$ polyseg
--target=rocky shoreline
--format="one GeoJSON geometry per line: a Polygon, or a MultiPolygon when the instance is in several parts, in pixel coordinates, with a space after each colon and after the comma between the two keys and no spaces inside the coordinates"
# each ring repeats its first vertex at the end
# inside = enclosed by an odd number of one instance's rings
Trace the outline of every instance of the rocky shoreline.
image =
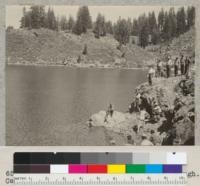
{"type": "MultiPolygon", "coordinates": [[[[108,116],[106,123],[105,120],[106,111],[101,111],[91,116],[91,123],[93,127],[104,126],[107,130],[112,131],[121,135],[127,139],[127,145],[141,145],[143,135],[154,145],[193,145],[194,141],[194,116],[195,118],[194,109],[194,81],[192,76],[190,79],[185,79],[184,77],[178,76],[179,77],[163,78],[156,78],[152,81],[154,82],[152,86],[150,86],[146,83],[142,84],[135,89],[142,94],[146,95],[149,99],[153,99],[158,105],[162,109],[158,120],[153,121],[149,119],[146,120],[145,124],[142,123],[140,119],[140,113],[135,110],[131,112],[123,112],[114,111],[113,116],[108,116]],[[140,126],[142,131],[139,131],[140,126]],[[137,130],[134,129],[135,126],[137,130]]],[[[113,144],[115,144],[115,139],[110,139],[113,144]]],[[[136,94],[133,99],[134,101],[136,98],[136,94]]]]}

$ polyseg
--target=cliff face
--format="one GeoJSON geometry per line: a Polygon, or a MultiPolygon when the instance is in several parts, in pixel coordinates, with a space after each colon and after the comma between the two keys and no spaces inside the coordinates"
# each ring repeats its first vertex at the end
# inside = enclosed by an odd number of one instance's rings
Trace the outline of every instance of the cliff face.
{"type": "Polygon", "coordinates": [[[119,43],[114,39],[112,35],[108,35],[99,39],[95,38],[93,32],[89,31],[85,34],[79,36],[71,33],[59,32],[54,31],[45,29],[37,29],[27,30],[18,29],[16,30],[11,30],[6,32],[6,55],[8,64],[29,64],[36,65],[34,64],[53,65],[66,65],[89,66],[93,67],[97,66],[116,67],[143,67],[151,59],[153,59],[153,55],[149,52],[135,45],[129,45],[118,48],[119,43]],[[85,45],[87,45],[87,55],[82,55],[85,45]],[[78,59],[80,55],[80,61],[78,59]],[[77,65],[77,61],[80,63],[77,65]]]}

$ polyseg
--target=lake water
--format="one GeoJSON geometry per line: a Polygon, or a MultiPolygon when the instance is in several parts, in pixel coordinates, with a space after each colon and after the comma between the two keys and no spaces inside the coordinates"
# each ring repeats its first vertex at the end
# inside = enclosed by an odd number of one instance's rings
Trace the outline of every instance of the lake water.
{"type": "Polygon", "coordinates": [[[145,70],[121,69],[98,69],[76,68],[54,67],[18,66],[6,66],[6,139],[7,145],[108,145],[108,141],[111,135],[118,140],[116,144],[121,145],[123,141],[122,137],[116,134],[111,134],[103,128],[88,128],[86,122],[91,115],[102,110],[106,110],[110,102],[114,105],[114,109],[123,112],[127,111],[132,98],[134,94],[135,87],[147,80],[145,70]]]}

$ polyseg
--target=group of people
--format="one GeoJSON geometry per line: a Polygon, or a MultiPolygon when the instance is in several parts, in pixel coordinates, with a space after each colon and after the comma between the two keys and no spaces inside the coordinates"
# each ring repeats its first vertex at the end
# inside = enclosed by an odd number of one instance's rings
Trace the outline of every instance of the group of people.
{"type": "Polygon", "coordinates": [[[136,90],[136,96],[135,101],[131,104],[129,106],[129,113],[132,113],[133,111],[140,112],[140,120],[144,123],[145,121],[156,122],[158,121],[162,112],[162,111],[159,105],[155,99],[155,98],[148,95],[144,93],[140,93],[140,92],[137,88],[136,90]]]}
{"type": "Polygon", "coordinates": [[[174,72],[174,75],[175,77],[179,75],[184,76],[187,78],[190,76],[190,70],[191,66],[194,62],[192,56],[185,56],[181,54],[180,57],[177,57],[173,59],[172,58],[171,56],[168,56],[166,60],[164,60],[158,59],[157,62],[156,66],[156,70],[155,70],[153,65],[149,67],[148,75],[148,81],[149,85],[152,85],[152,81],[153,77],[164,77],[168,78],[173,76],[172,72],[174,72]]]}
{"type": "Polygon", "coordinates": [[[160,145],[162,143],[162,139],[160,135],[154,130],[153,129],[148,132],[148,134],[147,135],[144,131],[144,128],[145,127],[136,125],[132,127],[133,133],[133,135],[129,135],[127,136],[127,140],[128,144],[135,145],[147,146],[160,145]]]}

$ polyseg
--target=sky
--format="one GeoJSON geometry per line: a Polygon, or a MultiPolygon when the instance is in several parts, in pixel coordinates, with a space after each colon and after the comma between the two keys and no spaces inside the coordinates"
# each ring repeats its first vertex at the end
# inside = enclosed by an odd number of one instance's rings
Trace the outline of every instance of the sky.
{"type": "MultiPolygon", "coordinates": [[[[163,8],[165,9],[163,10],[169,10],[169,6],[160,7],[162,6],[89,6],[90,15],[91,15],[93,21],[95,21],[98,14],[99,13],[103,14],[105,16],[106,20],[109,20],[113,22],[116,22],[119,17],[127,19],[128,18],[132,18],[130,19],[136,18],[140,15],[144,13],[148,14],[149,12],[154,11],[157,17],[159,11],[163,8]]],[[[19,28],[20,26],[20,20],[22,16],[22,11],[24,6],[16,5],[9,5],[11,6],[6,6],[6,27],[8,26],[12,26],[15,28],[19,28]]],[[[51,5],[51,8],[53,8],[56,16],[60,16],[64,15],[68,18],[70,15],[76,19],[76,16],[79,6],[56,5],[55,6],[51,5]]],[[[28,10],[30,6],[26,6],[26,10],[28,10]]],[[[176,6],[175,11],[180,7],[176,6]]],[[[46,6],[46,10],[47,10],[49,6],[46,6]]]]}

